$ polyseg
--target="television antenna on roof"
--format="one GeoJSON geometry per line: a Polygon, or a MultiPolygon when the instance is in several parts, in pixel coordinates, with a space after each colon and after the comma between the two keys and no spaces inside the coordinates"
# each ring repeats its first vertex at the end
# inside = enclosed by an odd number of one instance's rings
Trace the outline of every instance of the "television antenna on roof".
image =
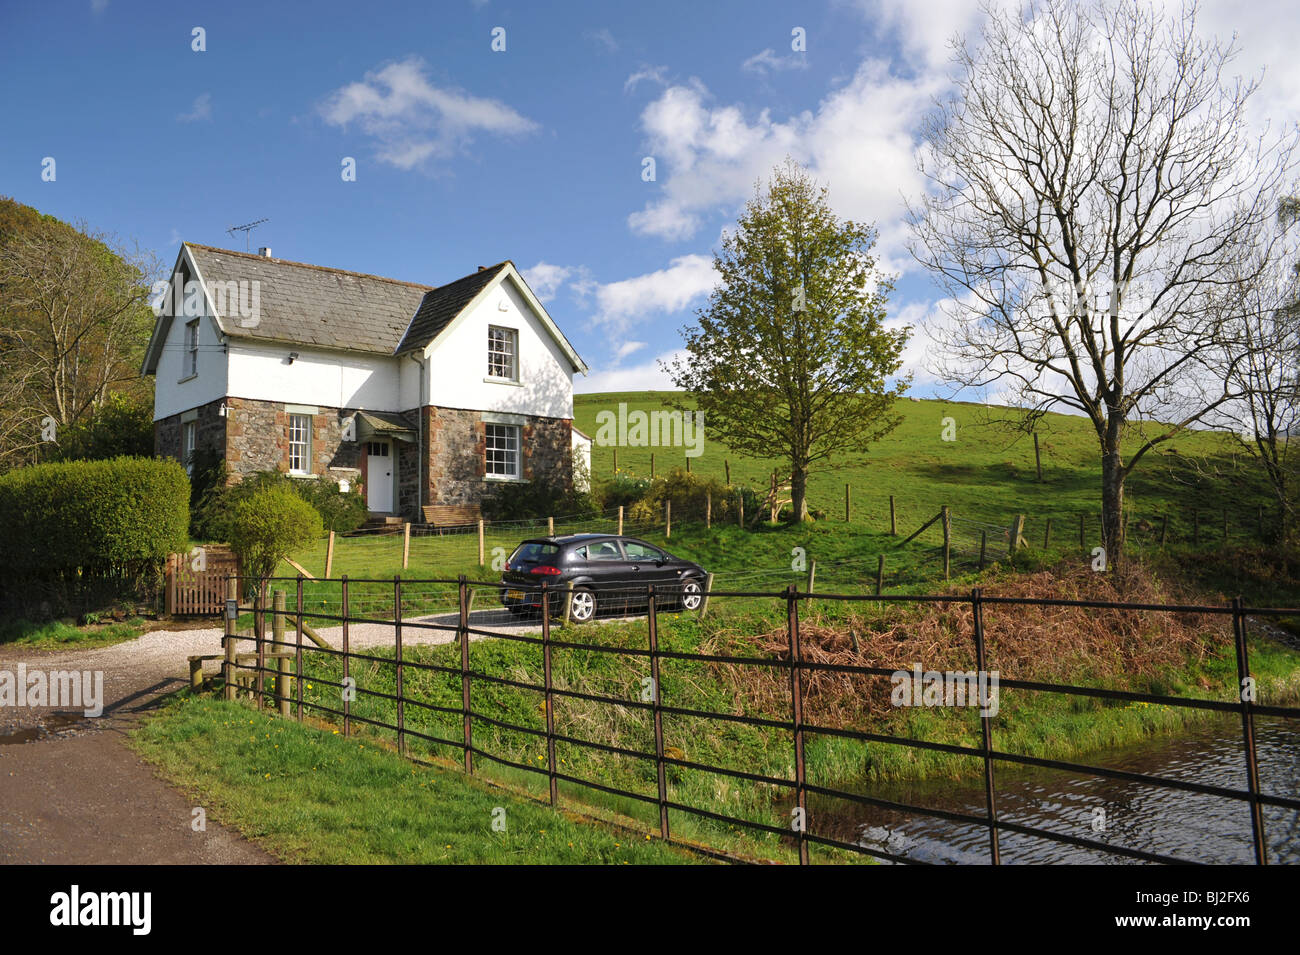
{"type": "Polygon", "coordinates": [[[232,226],[226,230],[228,234],[233,236],[234,232],[241,232],[245,233],[246,252],[249,251],[249,244],[250,234],[253,229],[269,220],[269,218],[262,218],[247,224],[232,226]]]}

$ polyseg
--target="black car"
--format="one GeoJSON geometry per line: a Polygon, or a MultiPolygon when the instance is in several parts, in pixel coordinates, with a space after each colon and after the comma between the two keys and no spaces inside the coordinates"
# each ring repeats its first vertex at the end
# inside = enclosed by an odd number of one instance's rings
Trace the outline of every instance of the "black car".
{"type": "Polygon", "coordinates": [[[694,610],[699,608],[703,597],[706,572],[700,565],[674,556],[646,542],[626,536],[590,533],[525,540],[512,553],[502,575],[501,604],[515,614],[541,609],[541,585],[544,580],[548,589],[560,591],[548,598],[552,613],[562,612],[566,584],[573,584],[570,618],[579,624],[592,620],[598,612],[642,609],[647,606],[647,585],[654,584],[657,608],[694,610]]]}

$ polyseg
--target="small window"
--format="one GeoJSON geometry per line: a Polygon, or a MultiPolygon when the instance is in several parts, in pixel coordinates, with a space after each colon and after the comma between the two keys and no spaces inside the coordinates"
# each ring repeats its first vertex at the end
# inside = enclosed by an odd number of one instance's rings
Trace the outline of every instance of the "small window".
{"type": "Polygon", "coordinates": [[[516,330],[494,326],[490,326],[488,332],[488,377],[505,379],[514,381],[518,379],[517,362],[517,350],[518,334],[516,330]]]}
{"type": "Polygon", "coordinates": [[[513,425],[487,424],[485,428],[486,448],[485,472],[488,477],[517,478],[521,476],[520,461],[520,427],[513,425]]]}
{"type": "Polygon", "coordinates": [[[312,415],[291,414],[289,418],[289,441],[290,473],[311,474],[311,445],[312,415]]]}
{"type": "Polygon", "coordinates": [[[380,442],[367,442],[367,455],[372,456],[385,457],[389,456],[389,450],[390,446],[386,443],[380,442]]]}
{"type": "Polygon", "coordinates": [[[185,339],[186,349],[184,378],[197,375],[199,323],[197,319],[187,322],[185,329],[185,339]]]}
{"type": "Polygon", "coordinates": [[[191,421],[183,424],[182,461],[189,475],[193,477],[194,463],[194,456],[196,444],[197,421],[191,421]]]}

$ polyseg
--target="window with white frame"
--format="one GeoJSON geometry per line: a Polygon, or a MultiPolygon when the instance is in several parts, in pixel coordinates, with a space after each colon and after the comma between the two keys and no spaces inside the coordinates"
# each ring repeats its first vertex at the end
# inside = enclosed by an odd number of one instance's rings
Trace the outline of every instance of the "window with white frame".
{"type": "Polygon", "coordinates": [[[518,330],[489,325],[488,334],[488,377],[514,381],[518,379],[517,349],[518,341],[518,330]]]}
{"type": "Polygon", "coordinates": [[[486,424],[486,475],[490,477],[507,478],[517,478],[521,477],[520,456],[520,427],[516,425],[486,424]]]}
{"type": "Polygon", "coordinates": [[[197,421],[189,421],[182,424],[183,437],[182,444],[182,461],[188,473],[193,477],[194,463],[194,454],[196,446],[197,421]]]}
{"type": "Polygon", "coordinates": [[[197,374],[199,322],[196,318],[185,325],[185,367],[184,377],[190,377],[197,374]]]}
{"type": "Polygon", "coordinates": [[[311,446],[312,416],[305,414],[290,414],[289,419],[289,473],[300,474],[311,474],[311,446]]]}

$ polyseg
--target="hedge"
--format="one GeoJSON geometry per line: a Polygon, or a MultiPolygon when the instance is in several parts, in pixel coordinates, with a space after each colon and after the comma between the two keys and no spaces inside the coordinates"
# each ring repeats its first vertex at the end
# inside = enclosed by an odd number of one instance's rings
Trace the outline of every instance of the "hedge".
{"type": "Polygon", "coordinates": [[[175,461],[121,457],[107,460],[51,463],[16,469],[0,477],[0,566],[12,603],[49,601],[55,611],[114,597],[145,596],[156,583],[167,554],[187,548],[189,482],[185,472],[175,461]]]}

